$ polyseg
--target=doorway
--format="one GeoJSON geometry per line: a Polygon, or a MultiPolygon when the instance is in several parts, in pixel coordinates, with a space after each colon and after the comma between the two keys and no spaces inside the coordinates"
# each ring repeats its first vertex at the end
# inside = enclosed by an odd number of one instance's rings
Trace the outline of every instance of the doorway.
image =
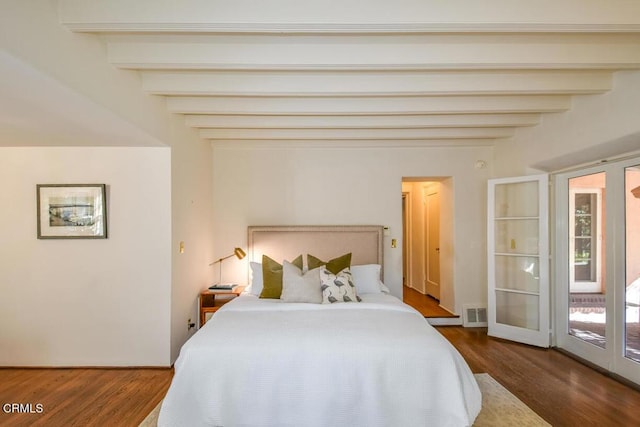
{"type": "Polygon", "coordinates": [[[596,166],[556,175],[557,234],[556,243],[558,258],[556,268],[557,295],[557,346],[566,350],[607,370],[640,384],[640,222],[640,157],[624,161],[604,163],[596,166]]]}
{"type": "Polygon", "coordinates": [[[427,317],[434,318],[459,317],[454,313],[455,301],[453,282],[453,182],[451,177],[432,177],[428,178],[402,178],[402,198],[403,242],[402,246],[403,258],[403,300],[427,317]]]}

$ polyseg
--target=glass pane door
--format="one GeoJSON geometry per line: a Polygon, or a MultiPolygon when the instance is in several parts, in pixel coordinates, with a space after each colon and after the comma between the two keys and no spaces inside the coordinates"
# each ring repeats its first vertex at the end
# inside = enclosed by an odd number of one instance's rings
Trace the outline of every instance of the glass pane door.
{"type": "Polygon", "coordinates": [[[489,335],[544,347],[549,346],[548,279],[547,205],[547,176],[538,176],[490,180],[489,185],[488,239],[489,257],[489,335]]]}
{"type": "Polygon", "coordinates": [[[588,168],[560,174],[556,176],[556,225],[556,246],[556,342],[557,346],[613,373],[640,384],[640,158],[608,162],[588,168]]]}
{"type": "Polygon", "coordinates": [[[640,362],[640,165],[625,168],[625,221],[626,263],[625,299],[625,326],[624,339],[625,357],[636,362],[640,362]]]}

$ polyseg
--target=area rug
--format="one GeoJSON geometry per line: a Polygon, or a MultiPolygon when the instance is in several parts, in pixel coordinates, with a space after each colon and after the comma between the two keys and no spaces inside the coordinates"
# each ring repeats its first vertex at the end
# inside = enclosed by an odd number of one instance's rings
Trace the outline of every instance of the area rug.
{"type": "Polygon", "coordinates": [[[488,374],[484,373],[474,375],[482,392],[482,408],[480,413],[473,424],[474,427],[497,427],[516,426],[520,427],[539,426],[550,426],[550,425],[488,374]]]}
{"type": "MultiPolygon", "coordinates": [[[[492,378],[489,374],[474,374],[482,393],[482,409],[473,426],[476,427],[499,427],[516,426],[520,427],[539,426],[551,426],[529,408],[500,384],[492,378]]],[[[160,406],[160,402],[145,419],[138,427],[156,427],[160,406]]]]}

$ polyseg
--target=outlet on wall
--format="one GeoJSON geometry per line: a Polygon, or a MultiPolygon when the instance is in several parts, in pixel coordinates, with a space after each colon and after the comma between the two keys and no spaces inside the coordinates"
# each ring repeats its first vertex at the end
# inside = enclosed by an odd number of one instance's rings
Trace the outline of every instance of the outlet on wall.
{"type": "Polygon", "coordinates": [[[188,321],[188,329],[186,330],[190,331],[193,328],[195,328],[195,323],[193,323],[191,318],[189,318],[188,321]]]}

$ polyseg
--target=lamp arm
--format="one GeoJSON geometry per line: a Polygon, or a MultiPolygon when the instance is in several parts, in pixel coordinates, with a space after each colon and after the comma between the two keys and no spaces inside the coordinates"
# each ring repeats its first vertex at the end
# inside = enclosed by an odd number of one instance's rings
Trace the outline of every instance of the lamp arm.
{"type": "Polygon", "coordinates": [[[217,263],[219,263],[233,256],[235,256],[235,253],[232,253],[231,255],[221,258],[209,264],[209,266],[211,266],[217,263]]]}
{"type": "Polygon", "coordinates": [[[234,256],[238,258],[239,259],[243,259],[246,255],[246,254],[241,248],[237,247],[236,246],[233,253],[225,257],[223,257],[209,264],[209,266],[211,266],[217,263],[220,263],[219,272],[219,278],[218,283],[221,283],[222,275],[222,261],[223,261],[234,256]]]}

